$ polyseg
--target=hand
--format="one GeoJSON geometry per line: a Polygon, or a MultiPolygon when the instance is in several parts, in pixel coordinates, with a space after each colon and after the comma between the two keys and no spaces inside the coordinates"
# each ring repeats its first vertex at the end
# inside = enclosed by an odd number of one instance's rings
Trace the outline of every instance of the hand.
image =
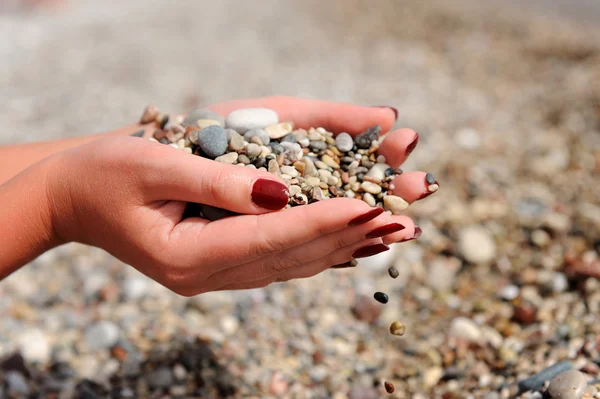
{"type": "MultiPolygon", "coordinates": [[[[134,137],[107,137],[60,153],[56,169],[49,181],[55,230],[63,241],[76,241],[102,248],[178,294],[188,296],[210,291],[262,287],[274,282],[312,276],[328,268],[362,256],[369,256],[388,248],[385,244],[407,240],[419,235],[420,231],[408,217],[387,215],[359,200],[339,198],[273,212],[285,206],[286,188],[274,174],[220,163],[185,153],[172,147],[134,137]],[[181,220],[187,201],[206,204],[244,214],[211,222],[197,217],[181,220]],[[390,234],[385,233],[398,229],[397,222],[405,228],[390,234]]],[[[267,107],[275,110],[283,121],[292,119],[297,127],[321,126],[335,133],[343,131],[356,135],[374,124],[380,124],[386,133],[394,124],[395,112],[391,109],[301,99],[276,97],[220,103],[209,108],[225,117],[233,109],[251,107],[267,107]]],[[[388,133],[380,149],[392,167],[398,167],[415,146],[418,135],[407,128],[388,133]]],[[[394,192],[411,203],[426,193],[425,172],[410,172],[396,177],[394,192]]]]}

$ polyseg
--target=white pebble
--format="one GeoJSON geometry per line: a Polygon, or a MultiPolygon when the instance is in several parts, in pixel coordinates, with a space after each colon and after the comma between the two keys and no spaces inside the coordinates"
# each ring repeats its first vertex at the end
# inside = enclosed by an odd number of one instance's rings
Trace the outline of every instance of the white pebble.
{"type": "Polygon", "coordinates": [[[382,187],[374,183],[366,181],[363,181],[360,186],[365,192],[376,195],[382,192],[382,187]]]}
{"type": "Polygon", "coordinates": [[[549,385],[548,390],[549,393],[552,398],[569,399],[581,399],[585,391],[587,384],[587,380],[584,374],[583,374],[577,370],[569,370],[561,373],[552,378],[549,385]]]}
{"type": "Polygon", "coordinates": [[[481,342],[483,335],[481,330],[477,324],[470,319],[463,317],[456,317],[452,322],[449,329],[448,335],[451,337],[457,338],[472,342],[481,342]]]}
{"type": "Polygon", "coordinates": [[[390,195],[386,195],[383,199],[385,209],[391,211],[393,215],[398,215],[410,205],[402,198],[398,196],[390,195]]]}
{"type": "Polygon", "coordinates": [[[290,133],[293,129],[293,125],[290,121],[268,126],[263,129],[268,133],[268,134],[271,139],[279,139],[285,136],[290,133]]]}
{"type": "Polygon", "coordinates": [[[215,157],[215,161],[228,164],[232,164],[236,162],[238,158],[238,154],[236,152],[232,152],[220,156],[216,158],[215,157]]]}
{"type": "Polygon", "coordinates": [[[247,108],[233,111],[228,115],[225,121],[226,127],[231,128],[240,133],[244,133],[249,130],[258,128],[263,129],[268,126],[279,124],[279,118],[276,112],[273,110],[265,108],[247,108]]]}
{"type": "Polygon", "coordinates": [[[492,261],[496,255],[496,245],[492,237],[488,231],[482,227],[478,226],[470,226],[460,230],[458,237],[458,250],[464,257],[468,261],[474,263],[486,263],[492,261]]]}

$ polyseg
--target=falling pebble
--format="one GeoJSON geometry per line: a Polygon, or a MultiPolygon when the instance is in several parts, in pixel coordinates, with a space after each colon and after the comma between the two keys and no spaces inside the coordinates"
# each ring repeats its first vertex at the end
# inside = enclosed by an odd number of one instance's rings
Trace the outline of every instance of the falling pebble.
{"type": "Polygon", "coordinates": [[[374,299],[381,303],[385,304],[387,303],[389,299],[388,295],[382,292],[376,292],[374,295],[374,299]]]}
{"type": "Polygon", "coordinates": [[[400,336],[404,335],[406,330],[406,326],[402,323],[398,321],[395,321],[391,324],[390,329],[390,333],[394,335],[400,336]]]}
{"type": "Polygon", "coordinates": [[[387,393],[391,393],[390,394],[394,392],[395,388],[393,384],[387,381],[385,381],[384,384],[385,389],[387,393]]]}
{"type": "Polygon", "coordinates": [[[393,266],[391,266],[388,270],[389,276],[395,279],[396,278],[399,276],[399,271],[393,266]]]}

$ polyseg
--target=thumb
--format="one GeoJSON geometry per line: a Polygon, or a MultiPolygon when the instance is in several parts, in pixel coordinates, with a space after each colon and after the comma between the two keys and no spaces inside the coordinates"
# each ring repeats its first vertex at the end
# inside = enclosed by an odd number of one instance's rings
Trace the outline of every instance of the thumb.
{"type": "Polygon", "coordinates": [[[171,200],[200,203],[242,214],[260,214],[284,208],[288,204],[289,194],[287,185],[275,175],[267,172],[214,161],[194,155],[183,153],[179,150],[164,145],[160,161],[152,163],[153,182],[150,186],[152,200],[171,200]]]}

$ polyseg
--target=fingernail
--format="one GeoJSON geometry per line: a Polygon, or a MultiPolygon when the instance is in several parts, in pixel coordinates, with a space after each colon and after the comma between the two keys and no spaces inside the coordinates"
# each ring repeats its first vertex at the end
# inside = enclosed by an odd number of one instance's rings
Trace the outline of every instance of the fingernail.
{"type": "Polygon", "coordinates": [[[354,226],[362,224],[367,222],[375,218],[384,212],[385,212],[383,208],[375,208],[370,210],[364,214],[355,218],[348,223],[348,226],[354,226]]]}
{"type": "Polygon", "coordinates": [[[406,150],[405,156],[409,156],[414,150],[416,147],[418,143],[419,138],[419,134],[417,133],[415,133],[415,137],[413,140],[409,145],[406,150]]]}
{"type": "Polygon", "coordinates": [[[396,108],[389,106],[376,106],[374,107],[381,108],[387,108],[393,111],[395,115],[395,119],[393,120],[397,121],[398,119],[398,110],[396,108]]]}
{"type": "Polygon", "coordinates": [[[413,236],[410,238],[399,241],[400,242],[405,242],[418,239],[422,234],[422,230],[419,226],[415,226],[413,236]]]}
{"type": "Polygon", "coordinates": [[[274,180],[266,179],[259,179],[253,184],[251,197],[253,202],[260,207],[271,210],[278,210],[283,208],[287,205],[289,198],[289,192],[287,186],[274,180]]]}
{"type": "Polygon", "coordinates": [[[391,223],[377,228],[373,230],[366,235],[366,238],[377,238],[400,231],[406,228],[402,225],[398,223],[391,223]]]}
{"type": "Polygon", "coordinates": [[[439,183],[436,181],[435,176],[431,173],[427,173],[425,177],[425,183],[426,189],[427,191],[420,196],[417,200],[420,200],[432,194],[437,191],[438,191],[439,187],[439,183]]]}
{"type": "Polygon", "coordinates": [[[140,130],[130,135],[133,137],[142,137],[145,131],[143,129],[141,130],[140,130]]]}
{"type": "Polygon", "coordinates": [[[352,257],[355,258],[362,258],[372,256],[388,250],[390,249],[390,247],[384,244],[376,244],[368,246],[367,246],[360,248],[353,253],[352,257]]]}
{"type": "Polygon", "coordinates": [[[347,268],[356,267],[358,263],[356,260],[353,260],[340,264],[329,267],[331,268],[338,269],[347,268]]]}

